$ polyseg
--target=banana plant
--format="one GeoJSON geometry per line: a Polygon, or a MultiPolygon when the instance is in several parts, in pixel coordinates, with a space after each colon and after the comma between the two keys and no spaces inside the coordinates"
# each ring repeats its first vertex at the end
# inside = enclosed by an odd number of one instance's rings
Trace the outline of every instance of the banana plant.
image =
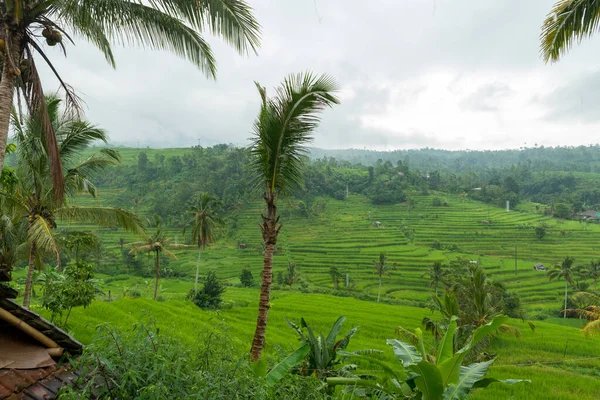
{"type": "Polygon", "coordinates": [[[378,394],[379,398],[396,399],[415,398],[423,400],[458,400],[465,399],[473,389],[486,387],[493,383],[513,384],[527,381],[514,379],[502,380],[484,377],[494,360],[470,364],[466,366],[462,365],[466,355],[482,339],[495,331],[509,319],[505,316],[498,316],[488,323],[475,330],[469,340],[461,349],[454,351],[453,344],[457,326],[457,317],[453,316],[444,337],[438,344],[436,357],[430,357],[425,350],[422,331],[416,328],[415,333],[418,338],[417,347],[395,338],[386,341],[391,346],[396,358],[403,366],[403,373],[398,372],[372,356],[361,352],[347,353],[346,356],[365,360],[381,367],[381,376],[369,377],[360,376],[348,377],[335,377],[327,378],[327,383],[331,386],[346,386],[357,394],[378,394]]]}

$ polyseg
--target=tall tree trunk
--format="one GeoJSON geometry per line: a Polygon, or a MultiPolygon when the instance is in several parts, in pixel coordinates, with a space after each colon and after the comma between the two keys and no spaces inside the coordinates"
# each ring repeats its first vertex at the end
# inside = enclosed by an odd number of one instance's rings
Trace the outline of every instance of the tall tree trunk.
{"type": "Polygon", "coordinates": [[[156,300],[157,298],[158,289],[160,276],[159,265],[159,252],[160,251],[156,250],[155,261],[155,274],[156,278],[155,281],[154,298],[152,299],[156,300]]]}
{"type": "MultiPolygon", "coordinates": [[[[2,75],[0,82],[0,172],[2,172],[7,144],[7,142],[11,115],[13,103],[14,89],[16,77],[11,71],[12,67],[8,57],[6,55],[5,51],[2,75]]],[[[11,52],[14,62],[18,63],[21,57],[19,53],[20,51],[19,39],[15,35],[10,42],[6,40],[6,46],[11,45],[11,52]]]]}
{"type": "Polygon", "coordinates": [[[379,278],[379,287],[378,292],[377,303],[381,302],[380,301],[380,297],[382,282],[381,275],[379,278]]]}
{"type": "Polygon", "coordinates": [[[200,247],[199,249],[197,265],[195,277],[194,294],[195,296],[197,293],[197,288],[198,282],[199,270],[201,258],[202,248],[200,247]]]}
{"type": "Polygon", "coordinates": [[[33,279],[33,274],[35,267],[36,250],[36,246],[35,242],[30,245],[29,261],[24,295],[23,306],[28,310],[30,306],[30,300],[32,291],[33,279]]]}
{"type": "Polygon", "coordinates": [[[260,226],[265,244],[261,290],[259,304],[259,309],[255,333],[253,339],[250,354],[251,361],[256,361],[260,359],[262,351],[264,347],[268,313],[270,305],[270,292],[272,281],[272,272],[274,248],[277,242],[277,237],[282,225],[278,225],[279,218],[276,214],[276,210],[275,199],[273,195],[270,196],[266,195],[265,199],[267,203],[267,216],[262,216],[263,222],[260,226]]]}
{"type": "Polygon", "coordinates": [[[567,303],[568,297],[568,282],[565,278],[565,294],[564,311],[564,317],[562,318],[566,318],[567,303]]]}

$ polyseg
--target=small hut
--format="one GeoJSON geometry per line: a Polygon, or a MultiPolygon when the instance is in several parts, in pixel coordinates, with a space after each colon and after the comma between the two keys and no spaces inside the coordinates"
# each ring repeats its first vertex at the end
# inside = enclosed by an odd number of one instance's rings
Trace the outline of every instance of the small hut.
{"type": "MultiPolygon", "coordinates": [[[[62,356],[68,354],[74,356],[82,353],[83,345],[62,330],[32,311],[25,309],[13,300],[17,295],[17,291],[0,282],[0,399],[54,399],[62,386],[73,384],[78,376],[77,372],[69,371],[69,363],[58,363],[62,356]]],[[[5,281],[10,280],[10,273],[0,274],[0,280],[5,281]]]]}

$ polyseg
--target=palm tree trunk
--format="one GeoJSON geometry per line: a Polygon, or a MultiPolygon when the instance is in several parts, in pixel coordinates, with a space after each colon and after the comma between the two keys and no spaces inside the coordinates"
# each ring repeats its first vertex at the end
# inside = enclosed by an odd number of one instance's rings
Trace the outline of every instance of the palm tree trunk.
{"type": "Polygon", "coordinates": [[[250,354],[251,361],[256,361],[260,359],[262,351],[264,347],[268,313],[270,305],[270,292],[272,281],[272,272],[274,248],[277,242],[277,238],[281,225],[278,226],[279,219],[276,214],[276,207],[273,195],[264,197],[267,203],[267,216],[262,216],[263,222],[260,226],[265,244],[261,289],[256,328],[252,343],[250,354]]]}
{"type": "Polygon", "coordinates": [[[199,272],[200,262],[201,258],[202,248],[199,248],[198,258],[196,272],[195,276],[194,295],[198,294],[197,293],[197,289],[199,272]]]}
{"type": "Polygon", "coordinates": [[[156,276],[154,294],[154,298],[152,299],[156,300],[157,298],[158,288],[160,276],[159,265],[159,252],[160,251],[156,250],[155,261],[155,274],[156,276]]]}
{"type": "MultiPolygon", "coordinates": [[[[14,89],[16,76],[11,71],[12,68],[8,57],[5,54],[3,69],[0,84],[0,172],[2,172],[7,144],[10,121],[13,103],[14,89]]],[[[19,51],[19,42],[18,37],[14,36],[12,40],[10,53],[11,53],[14,61],[17,62],[20,60],[19,51]]],[[[6,46],[10,45],[7,41],[6,46]]]]}
{"type": "Polygon", "coordinates": [[[377,303],[381,302],[380,301],[380,297],[382,281],[381,277],[380,275],[379,282],[379,287],[378,292],[377,303]]]}
{"type": "Polygon", "coordinates": [[[28,310],[30,306],[30,301],[32,289],[33,279],[33,273],[35,268],[36,246],[33,242],[30,247],[29,260],[24,296],[23,305],[28,310]]]}
{"type": "Polygon", "coordinates": [[[564,311],[564,317],[562,318],[566,318],[567,303],[568,297],[568,282],[569,281],[565,280],[565,294],[564,311]]]}

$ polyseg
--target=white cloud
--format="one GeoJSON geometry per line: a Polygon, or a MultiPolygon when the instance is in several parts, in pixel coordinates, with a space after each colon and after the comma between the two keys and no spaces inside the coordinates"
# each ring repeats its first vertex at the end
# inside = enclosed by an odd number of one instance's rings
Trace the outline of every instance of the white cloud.
{"type": "MultiPolygon", "coordinates": [[[[596,141],[600,112],[596,113],[598,90],[589,91],[590,85],[600,88],[598,47],[600,38],[593,38],[576,47],[558,65],[543,65],[538,52],[539,28],[554,0],[527,1],[509,0],[380,0],[368,3],[356,0],[316,0],[294,1],[263,0],[255,3],[257,17],[263,26],[263,43],[258,56],[241,57],[217,39],[211,39],[219,66],[218,81],[209,81],[191,65],[168,54],[131,49],[116,49],[117,70],[112,70],[92,47],[84,43],[69,48],[69,58],[65,61],[55,49],[49,50],[64,78],[79,90],[89,107],[88,118],[109,131],[114,142],[160,146],[178,146],[227,142],[245,144],[260,102],[252,81],[257,80],[269,88],[278,84],[286,74],[309,69],[332,74],[341,83],[343,104],[324,113],[322,126],[315,136],[315,145],[332,148],[353,147],[399,148],[425,147],[460,148],[512,148],[535,143],[547,145],[585,144],[596,141]]],[[[47,70],[43,76],[48,90],[58,87],[47,70]]]]}

